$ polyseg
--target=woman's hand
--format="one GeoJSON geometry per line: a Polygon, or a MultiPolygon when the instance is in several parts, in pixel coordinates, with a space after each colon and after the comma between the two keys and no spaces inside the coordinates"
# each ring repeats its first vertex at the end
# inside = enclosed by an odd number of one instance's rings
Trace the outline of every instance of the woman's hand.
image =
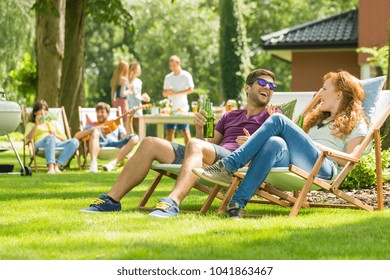
{"type": "Polygon", "coordinates": [[[269,115],[273,115],[276,111],[276,106],[272,104],[268,104],[266,107],[267,111],[268,111],[269,115]]]}
{"type": "Polygon", "coordinates": [[[44,116],[42,112],[38,112],[35,117],[35,124],[38,125],[44,122],[40,121],[44,118],[44,116]]]}
{"type": "Polygon", "coordinates": [[[240,146],[244,144],[249,138],[251,136],[247,129],[243,128],[243,131],[245,135],[243,136],[238,136],[236,140],[236,143],[240,146]]]}
{"type": "Polygon", "coordinates": [[[142,101],[147,103],[150,102],[151,99],[149,95],[145,92],[145,94],[144,92],[141,96],[141,99],[142,101]]]}

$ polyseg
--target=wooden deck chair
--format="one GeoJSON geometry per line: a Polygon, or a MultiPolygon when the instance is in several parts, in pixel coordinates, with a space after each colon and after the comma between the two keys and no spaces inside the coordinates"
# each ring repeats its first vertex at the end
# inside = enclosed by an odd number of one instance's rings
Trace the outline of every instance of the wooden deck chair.
{"type": "MultiPolygon", "coordinates": [[[[153,164],[151,169],[158,173],[142,198],[136,208],[140,210],[146,210],[150,211],[155,209],[154,208],[145,206],[147,203],[158,185],[163,177],[164,176],[168,177],[174,180],[176,180],[181,168],[182,164],[153,164]]],[[[215,198],[222,200],[224,199],[224,195],[219,192],[220,188],[219,186],[207,181],[203,180],[199,180],[193,187],[196,189],[209,195],[209,197],[201,208],[198,212],[204,215],[208,210],[211,204],[215,198]]],[[[185,212],[194,212],[192,211],[182,211],[185,212]]]]}
{"type": "MultiPolygon", "coordinates": [[[[26,142],[25,140],[24,151],[24,164],[26,164],[26,154],[25,149],[27,145],[30,161],[27,166],[31,166],[32,163],[34,163],[34,169],[37,173],[38,169],[47,168],[47,165],[38,165],[36,158],[37,156],[45,158],[45,148],[36,148],[33,140],[26,142]]],[[[49,114],[56,120],[60,130],[62,130],[68,139],[71,139],[71,134],[69,125],[68,121],[64,107],[59,108],[49,108],[49,114]]],[[[32,112],[32,108],[26,108],[22,107],[22,120],[25,132],[28,121],[28,115],[32,112]]],[[[79,169],[81,170],[81,166],[80,155],[79,149],[77,149],[75,155],[77,159],[79,169]]],[[[55,149],[56,158],[62,152],[64,148],[60,147],[55,149]]],[[[67,164],[64,168],[69,168],[72,157],[67,164]]]]}
{"type": "MultiPolygon", "coordinates": [[[[374,207],[369,205],[339,189],[339,187],[350,171],[360,162],[360,158],[366,149],[374,141],[374,145],[376,161],[377,197],[378,202],[377,209],[384,210],[382,172],[381,146],[380,135],[380,129],[383,124],[390,115],[390,91],[382,91],[377,102],[375,118],[370,128],[369,132],[358,149],[351,155],[341,152],[327,151],[323,151],[320,155],[313,168],[309,173],[293,165],[288,168],[273,168],[265,180],[266,183],[262,184],[255,193],[266,200],[255,200],[256,203],[268,203],[275,204],[286,207],[293,206],[289,216],[293,217],[297,215],[301,207],[323,207],[358,208],[373,212],[374,207]],[[318,173],[324,160],[328,156],[342,159],[348,161],[343,169],[333,181],[328,181],[317,178],[318,173]],[[348,205],[340,204],[312,203],[307,202],[307,195],[310,190],[319,190],[319,189],[331,192],[339,198],[346,201],[348,205]],[[283,191],[299,191],[298,198],[283,191]]],[[[227,206],[235,192],[244,178],[247,168],[243,168],[234,174],[231,184],[218,210],[218,214],[223,214],[227,206]]],[[[304,114],[308,113],[311,110],[305,110],[304,114]]],[[[307,109],[311,109],[309,104],[307,109]]],[[[312,103],[316,102],[315,98],[312,103]]]]}
{"type": "MultiPolygon", "coordinates": [[[[80,131],[84,130],[87,124],[87,114],[89,119],[93,122],[97,121],[95,108],[83,108],[80,106],[78,107],[79,115],[79,121],[80,131]]],[[[98,159],[103,160],[111,160],[115,158],[118,154],[120,149],[113,147],[104,147],[100,149],[98,159]]],[[[83,166],[88,169],[88,146],[86,140],[82,140],[83,150],[83,158],[84,156],[83,166]]],[[[113,119],[121,115],[121,108],[111,108],[110,113],[108,119],[113,119]]],[[[123,125],[123,119],[120,119],[120,124],[123,125]]],[[[119,164],[123,164],[122,160],[119,164]]]]}
{"type": "MultiPolygon", "coordinates": [[[[152,164],[151,170],[155,171],[158,173],[147,190],[137,206],[136,209],[141,210],[145,210],[150,211],[154,210],[154,207],[147,207],[146,205],[158,185],[163,177],[164,176],[168,177],[176,181],[181,168],[182,164],[152,164]]],[[[209,209],[216,197],[220,200],[225,201],[225,195],[221,191],[222,186],[210,182],[202,179],[201,179],[192,187],[208,195],[207,199],[201,207],[199,211],[195,211],[181,210],[181,212],[195,212],[201,214],[205,214],[209,209]]],[[[251,203],[257,203],[257,200],[250,200],[251,203]]],[[[243,169],[244,172],[247,169],[243,169]]]]}
{"type": "MultiPolygon", "coordinates": [[[[181,168],[181,164],[153,164],[150,170],[156,171],[157,174],[153,181],[140,201],[136,208],[140,210],[154,210],[154,208],[148,207],[146,205],[164,175],[174,180],[176,180],[181,168]]],[[[201,179],[192,187],[203,192],[209,196],[201,207],[199,211],[195,211],[201,214],[205,214],[209,209],[215,198],[225,201],[225,196],[223,192],[226,188],[220,185],[212,183],[202,179],[201,179]]],[[[294,100],[294,107],[296,103],[292,94],[291,99],[287,101],[276,98],[276,102],[280,102],[280,104],[287,104],[294,100]]],[[[308,93],[304,95],[304,101],[309,102],[311,97],[312,97],[312,93],[308,93]]],[[[256,203],[257,200],[251,200],[252,203],[256,203]]],[[[184,212],[194,212],[192,211],[181,211],[184,212]]]]}

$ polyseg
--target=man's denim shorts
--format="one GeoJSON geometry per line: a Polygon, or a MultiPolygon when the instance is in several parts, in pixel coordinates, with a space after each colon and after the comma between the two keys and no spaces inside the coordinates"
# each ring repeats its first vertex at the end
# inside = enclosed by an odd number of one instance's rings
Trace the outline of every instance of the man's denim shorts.
{"type": "MultiPolygon", "coordinates": [[[[173,148],[175,154],[175,158],[174,162],[171,163],[174,164],[182,164],[184,160],[185,150],[186,150],[186,146],[182,145],[179,144],[174,142],[170,142],[173,148]]],[[[228,150],[218,145],[210,143],[211,144],[212,144],[215,150],[215,153],[216,155],[214,163],[217,161],[222,159],[232,153],[228,150]]]]}
{"type": "Polygon", "coordinates": [[[102,137],[100,137],[100,147],[110,147],[121,148],[127,144],[130,139],[136,135],[137,134],[130,134],[124,138],[117,141],[109,141],[106,139],[102,137]]]}

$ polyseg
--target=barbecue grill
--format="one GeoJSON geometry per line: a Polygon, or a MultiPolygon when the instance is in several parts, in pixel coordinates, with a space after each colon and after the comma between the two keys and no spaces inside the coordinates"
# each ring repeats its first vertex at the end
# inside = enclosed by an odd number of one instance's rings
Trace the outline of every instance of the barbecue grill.
{"type": "MultiPolygon", "coordinates": [[[[0,136],[6,135],[10,143],[19,164],[21,168],[21,172],[13,172],[13,165],[7,164],[0,164],[0,174],[18,174],[24,176],[31,176],[32,172],[30,167],[24,165],[19,155],[16,150],[13,142],[9,135],[9,133],[13,132],[18,126],[21,120],[21,107],[16,102],[6,101],[6,96],[4,92],[0,92],[0,136]]],[[[6,148],[0,148],[0,152],[10,150],[6,148]]]]}

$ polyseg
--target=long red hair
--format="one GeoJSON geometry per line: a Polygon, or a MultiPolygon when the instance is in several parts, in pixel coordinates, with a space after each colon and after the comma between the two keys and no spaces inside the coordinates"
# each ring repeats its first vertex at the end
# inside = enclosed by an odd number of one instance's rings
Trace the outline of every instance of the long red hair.
{"type": "Polygon", "coordinates": [[[116,91],[118,86],[119,86],[121,77],[128,77],[129,70],[129,66],[127,62],[123,60],[121,60],[118,64],[112,77],[110,83],[111,88],[112,92],[114,92],[116,91]]]}
{"type": "MultiPolygon", "coordinates": [[[[368,123],[362,104],[362,101],[364,97],[364,92],[362,84],[359,79],[358,79],[346,71],[342,71],[338,72],[330,72],[323,76],[323,81],[331,79],[335,88],[343,93],[343,96],[334,120],[332,128],[332,134],[336,137],[344,139],[350,134],[360,120],[364,119],[368,123]]],[[[321,111],[319,104],[306,116],[303,127],[304,131],[307,132],[312,128],[330,116],[330,112],[321,111]]]]}

